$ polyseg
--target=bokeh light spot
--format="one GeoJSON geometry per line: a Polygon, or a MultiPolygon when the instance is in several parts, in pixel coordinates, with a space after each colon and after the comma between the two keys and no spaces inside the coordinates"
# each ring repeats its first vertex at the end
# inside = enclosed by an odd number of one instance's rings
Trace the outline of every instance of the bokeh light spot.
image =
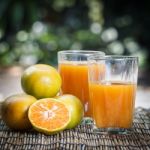
{"type": "Polygon", "coordinates": [[[117,39],[118,37],[118,33],[116,29],[112,27],[110,28],[109,28],[103,31],[103,32],[101,36],[102,40],[105,42],[110,42],[117,39]]]}
{"type": "Polygon", "coordinates": [[[19,31],[17,34],[17,40],[21,42],[26,41],[28,38],[28,33],[24,31],[19,31]]]}
{"type": "Polygon", "coordinates": [[[124,48],[121,42],[117,41],[114,42],[108,45],[108,48],[111,53],[119,55],[123,54],[124,50],[124,48]]]}
{"type": "Polygon", "coordinates": [[[102,26],[98,23],[92,23],[90,28],[92,33],[97,34],[99,34],[102,30],[102,26]]]}

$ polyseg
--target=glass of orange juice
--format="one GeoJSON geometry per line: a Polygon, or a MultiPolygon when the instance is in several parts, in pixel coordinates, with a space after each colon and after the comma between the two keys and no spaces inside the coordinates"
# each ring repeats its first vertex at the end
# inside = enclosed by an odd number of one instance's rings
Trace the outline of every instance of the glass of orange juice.
{"type": "Polygon", "coordinates": [[[84,106],[85,113],[85,117],[90,117],[91,115],[90,107],[89,102],[89,98],[88,79],[88,72],[87,59],[89,55],[93,55],[93,54],[102,56],[106,55],[104,53],[100,51],[82,50],[66,50],[64,51],[59,51],[58,54],[58,67],[60,74],[62,78],[62,82],[61,93],[64,94],[72,94],[78,97],[82,102],[84,106]]]}
{"type": "Polygon", "coordinates": [[[138,59],[137,57],[127,56],[106,56],[102,57],[97,55],[88,57],[89,80],[89,88],[90,100],[94,122],[95,122],[94,132],[114,133],[119,134],[125,133],[130,133],[132,126],[135,100],[137,83],[138,69],[138,59]]]}

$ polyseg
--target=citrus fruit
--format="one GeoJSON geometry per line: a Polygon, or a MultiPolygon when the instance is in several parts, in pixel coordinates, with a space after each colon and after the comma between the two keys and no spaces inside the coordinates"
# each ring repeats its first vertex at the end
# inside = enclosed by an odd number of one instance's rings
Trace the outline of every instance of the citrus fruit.
{"type": "Polygon", "coordinates": [[[32,96],[25,94],[18,94],[16,95],[11,96],[7,98],[6,98],[2,104],[1,108],[2,118],[3,120],[9,128],[17,130],[21,130],[30,129],[32,126],[28,118],[28,109],[30,105],[36,101],[36,100],[37,99],[32,96]]]}
{"type": "Polygon", "coordinates": [[[64,94],[66,95],[58,96],[57,98],[58,100],[64,103],[69,110],[71,114],[71,120],[67,127],[67,129],[70,129],[76,127],[81,121],[84,115],[84,110],[83,106],[81,102],[78,98],[74,96],[69,94],[64,94]]]}
{"type": "Polygon", "coordinates": [[[67,107],[62,102],[55,100],[57,99],[51,98],[43,98],[45,99],[41,99],[30,106],[28,113],[28,117],[31,123],[35,129],[36,130],[40,132],[42,132],[46,134],[50,134],[55,133],[62,130],[66,129],[66,128],[70,121],[70,113],[67,107]]]}
{"type": "Polygon", "coordinates": [[[26,93],[34,96],[39,99],[39,98],[43,98],[52,97],[56,95],[60,89],[61,85],[61,78],[59,74],[56,69],[48,65],[42,64],[37,64],[32,66],[31,66],[26,69],[23,73],[21,79],[21,84],[23,89],[26,93]]]}

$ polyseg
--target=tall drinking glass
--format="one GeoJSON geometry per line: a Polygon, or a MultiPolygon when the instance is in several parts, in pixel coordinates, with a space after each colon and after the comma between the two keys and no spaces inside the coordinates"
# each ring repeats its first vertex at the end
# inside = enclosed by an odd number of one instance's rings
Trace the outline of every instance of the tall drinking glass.
{"type": "Polygon", "coordinates": [[[137,85],[138,67],[138,58],[136,57],[124,56],[107,56],[103,57],[96,55],[88,57],[89,77],[89,89],[92,112],[93,114],[93,118],[95,122],[95,126],[94,130],[95,132],[99,132],[122,133],[126,133],[130,130],[132,126],[134,109],[136,90],[137,85]]]}
{"type": "Polygon", "coordinates": [[[78,97],[82,102],[84,106],[85,114],[86,117],[90,117],[91,115],[89,102],[89,98],[88,79],[88,70],[87,61],[87,57],[94,54],[97,55],[103,56],[105,55],[103,52],[99,51],[78,50],[77,50],[65,50],[67,51],[62,51],[58,52],[58,67],[60,74],[62,78],[62,85],[61,90],[62,94],[72,94],[78,97]]]}

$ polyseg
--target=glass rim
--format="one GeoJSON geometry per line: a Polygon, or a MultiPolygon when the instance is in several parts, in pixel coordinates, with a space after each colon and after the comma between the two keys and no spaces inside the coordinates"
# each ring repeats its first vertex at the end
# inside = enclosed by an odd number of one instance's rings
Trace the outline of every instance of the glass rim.
{"type": "Polygon", "coordinates": [[[89,62],[91,60],[125,60],[123,59],[128,60],[137,60],[138,62],[138,56],[123,55],[107,55],[103,56],[97,55],[92,55],[88,56],[88,58],[89,62]]]}
{"type": "Polygon", "coordinates": [[[97,54],[102,54],[99,56],[103,56],[101,55],[105,56],[105,53],[103,51],[89,50],[61,50],[63,51],[58,51],[58,55],[70,55],[74,54],[81,55],[91,55],[94,54],[92,55],[97,54]]]}

